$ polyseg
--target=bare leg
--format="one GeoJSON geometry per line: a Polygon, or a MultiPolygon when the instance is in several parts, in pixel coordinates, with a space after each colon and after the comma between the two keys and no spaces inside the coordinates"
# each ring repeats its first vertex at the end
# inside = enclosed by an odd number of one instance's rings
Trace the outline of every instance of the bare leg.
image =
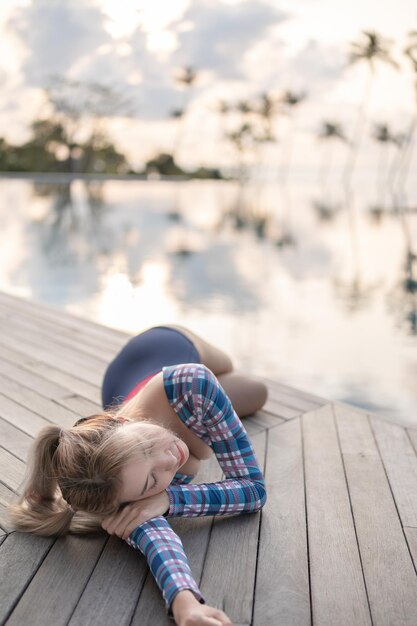
{"type": "Polygon", "coordinates": [[[179,325],[169,324],[164,324],[166,326],[178,329],[194,343],[195,347],[199,353],[202,363],[207,367],[217,376],[222,373],[231,372],[233,369],[233,364],[229,356],[223,351],[205,340],[185,327],[179,325]]]}
{"type": "Polygon", "coordinates": [[[243,417],[251,415],[261,408],[265,403],[267,398],[268,392],[266,385],[261,382],[244,375],[233,372],[233,364],[231,358],[223,351],[194,333],[185,327],[179,325],[169,324],[165,325],[179,330],[193,342],[200,356],[202,363],[212,371],[216,376],[229,397],[235,410],[239,417],[243,417]]]}
{"type": "Polygon", "coordinates": [[[268,395],[268,391],[265,384],[242,374],[238,374],[234,372],[217,375],[218,380],[229,397],[236,412],[240,418],[251,415],[261,408],[265,404],[268,395]]]}

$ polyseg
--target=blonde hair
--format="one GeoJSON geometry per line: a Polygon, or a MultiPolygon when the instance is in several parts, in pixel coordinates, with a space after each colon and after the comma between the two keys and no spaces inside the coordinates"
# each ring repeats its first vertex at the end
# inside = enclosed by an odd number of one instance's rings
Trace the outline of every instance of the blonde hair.
{"type": "Polygon", "coordinates": [[[82,418],[72,428],[64,429],[52,424],[44,427],[37,436],[30,450],[23,491],[18,499],[7,508],[13,529],[46,536],[70,533],[83,533],[101,530],[101,520],[119,509],[116,497],[120,486],[120,472],[123,466],[132,459],[144,459],[151,449],[163,446],[169,436],[175,437],[175,433],[144,416],[138,421],[110,410],[100,414],[82,418]],[[134,437],[132,429],[121,428],[124,422],[135,423],[134,437]],[[160,429],[165,430],[162,437],[160,429]]]}

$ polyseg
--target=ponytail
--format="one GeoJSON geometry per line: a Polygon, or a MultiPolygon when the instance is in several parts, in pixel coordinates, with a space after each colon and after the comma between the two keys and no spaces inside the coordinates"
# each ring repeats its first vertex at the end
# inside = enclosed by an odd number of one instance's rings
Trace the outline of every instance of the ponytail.
{"type": "Polygon", "coordinates": [[[75,512],[62,496],[58,487],[56,476],[54,470],[53,455],[59,443],[60,427],[55,425],[48,425],[41,430],[31,449],[26,472],[25,489],[18,499],[8,507],[7,511],[13,527],[17,530],[24,531],[46,536],[58,534],[65,534],[70,528],[71,522],[75,512]]]}
{"type": "Polygon", "coordinates": [[[7,509],[12,528],[45,536],[98,531],[103,531],[101,524],[103,518],[117,511],[119,506],[117,497],[121,484],[121,469],[132,459],[145,459],[151,448],[161,442],[161,429],[168,438],[172,435],[168,428],[158,427],[149,420],[144,419],[136,423],[134,430],[120,428],[130,417],[114,416],[111,412],[80,419],[75,426],[64,430],[53,424],[47,425],[39,432],[30,450],[22,494],[7,509]]]}

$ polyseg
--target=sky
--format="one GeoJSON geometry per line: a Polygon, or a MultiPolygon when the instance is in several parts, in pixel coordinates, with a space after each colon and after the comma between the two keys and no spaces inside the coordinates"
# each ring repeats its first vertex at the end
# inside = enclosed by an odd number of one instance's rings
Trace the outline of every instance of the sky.
{"type": "MultiPolygon", "coordinates": [[[[52,74],[82,81],[93,80],[110,86],[131,101],[131,116],[118,116],[108,122],[108,131],[136,168],[159,151],[170,151],[174,140],[175,124],[169,112],[181,106],[185,93],[173,78],[178,68],[189,65],[197,70],[198,78],[188,97],[188,114],[185,120],[177,159],[183,165],[229,165],[237,160],[231,143],[221,140],[225,129],[231,130],[236,120],[222,118],[214,111],[219,98],[232,102],[268,91],[276,96],[288,89],[307,92],[307,99],[299,106],[294,121],[282,116],[276,121],[277,146],[269,148],[265,160],[278,163],[287,147],[290,124],[294,125],[292,160],[299,168],[315,166],[317,159],[317,132],[323,119],[340,121],[348,135],[352,133],[359,105],[362,100],[369,70],[363,63],[347,67],[348,42],[359,40],[362,30],[373,30],[392,40],[392,55],[400,65],[401,72],[386,64],[378,64],[372,88],[368,114],[369,122],[390,123],[395,133],[406,130],[415,110],[416,98],[411,64],[402,53],[410,30],[417,30],[417,7],[412,0],[387,0],[383,3],[372,0],[279,0],[82,0],[2,0],[0,4],[0,134],[13,143],[28,139],[31,119],[49,114],[44,90],[52,74]]],[[[363,158],[376,158],[376,148],[370,139],[363,142],[363,158]]]]}

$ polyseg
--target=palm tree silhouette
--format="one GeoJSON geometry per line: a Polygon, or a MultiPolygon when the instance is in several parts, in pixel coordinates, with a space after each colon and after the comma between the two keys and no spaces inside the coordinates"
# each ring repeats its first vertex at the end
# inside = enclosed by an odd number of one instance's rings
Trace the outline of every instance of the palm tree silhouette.
{"type": "Polygon", "coordinates": [[[349,142],[345,135],[341,124],[334,121],[329,121],[323,120],[321,127],[317,135],[318,140],[326,143],[326,149],[323,149],[322,156],[322,161],[318,171],[318,184],[321,191],[321,200],[314,202],[313,205],[318,212],[320,219],[329,220],[333,217],[335,210],[332,204],[328,185],[329,173],[333,159],[333,153],[335,140],[348,144],[349,142]]]}
{"type": "Polygon", "coordinates": [[[387,170],[387,148],[394,142],[394,138],[387,123],[375,123],[371,135],[374,140],[380,144],[380,154],[376,176],[376,204],[370,208],[372,214],[379,219],[386,208],[386,196],[388,183],[387,170]]]}
{"type": "Polygon", "coordinates": [[[171,112],[171,117],[178,120],[176,125],[176,129],[171,153],[174,161],[177,154],[180,143],[180,139],[182,138],[184,131],[184,121],[190,94],[192,88],[197,78],[197,72],[190,66],[186,66],[179,69],[174,76],[175,81],[184,87],[182,102],[180,107],[171,112]]]}
{"type": "MultiPolygon", "coordinates": [[[[246,158],[248,154],[253,151],[254,135],[254,128],[252,123],[242,120],[239,127],[234,131],[226,133],[226,137],[233,144],[238,156],[238,170],[237,174],[238,184],[238,190],[235,204],[230,213],[234,221],[234,225],[236,229],[240,229],[248,224],[248,219],[246,214],[245,199],[244,200],[246,186],[249,176],[249,167],[246,158]]],[[[247,103],[241,103],[237,106],[245,114],[249,112],[247,108],[247,103]]]]}
{"type": "Polygon", "coordinates": [[[362,31],[365,40],[358,42],[351,42],[348,63],[350,65],[363,61],[368,64],[369,71],[362,101],[359,108],[350,151],[343,174],[343,180],[347,196],[349,197],[352,178],[357,157],[363,135],[367,112],[367,108],[370,102],[371,92],[375,74],[375,68],[376,60],[387,63],[398,69],[399,65],[390,57],[389,48],[391,44],[391,40],[382,37],[373,31],[362,31]]]}
{"type": "Polygon", "coordinates": [[[292,206],[291,189],[287,185],[288,175],[290,168],[291,159],[293,146],[296,133],[296,114],[298,106],[307,96],[306,92],[295,92],[288,90],[281,95],[280,100],[282,107],[282,113],[289,115],[289,120],[286,135],[281,145],[281,166],[279,170],[279,182],[281,186],[281,204],[282,208],[281,215],[280,236],[274,243],[279,247],[283,247],[289,245],[295,245],[296,241],[291,232],[291,214],[292,206]]]}
{"type": "Polygon", "coordinates": [[[406,195],[405,191],[407,179],[409,173],[415,141],[414,137],[417,125],[417,31],[412,31],[408,33],[409,43],[405,49],[404,53],[412,64],[412,68],[415,74],[415,105],[414,112],[404,144],[404,149],[402,153],[401,165],[398,180],[396,197],[396,204],[395,208],[398,209],[398,205],[405,206],[406,202],[406,195]]]}
{"type": "Polygon", "coordinates": [[[285,112],[291,117],[288,126],[287,135],[282,146],[281,183],[286,183],[289,170],[295,133],[296,133],[296,111],[299,104],[308,97],[306,92],[301,92],[297,93],[287,90],[283,94],[280,100],[283,107],[283,112],[285,112]]]}

